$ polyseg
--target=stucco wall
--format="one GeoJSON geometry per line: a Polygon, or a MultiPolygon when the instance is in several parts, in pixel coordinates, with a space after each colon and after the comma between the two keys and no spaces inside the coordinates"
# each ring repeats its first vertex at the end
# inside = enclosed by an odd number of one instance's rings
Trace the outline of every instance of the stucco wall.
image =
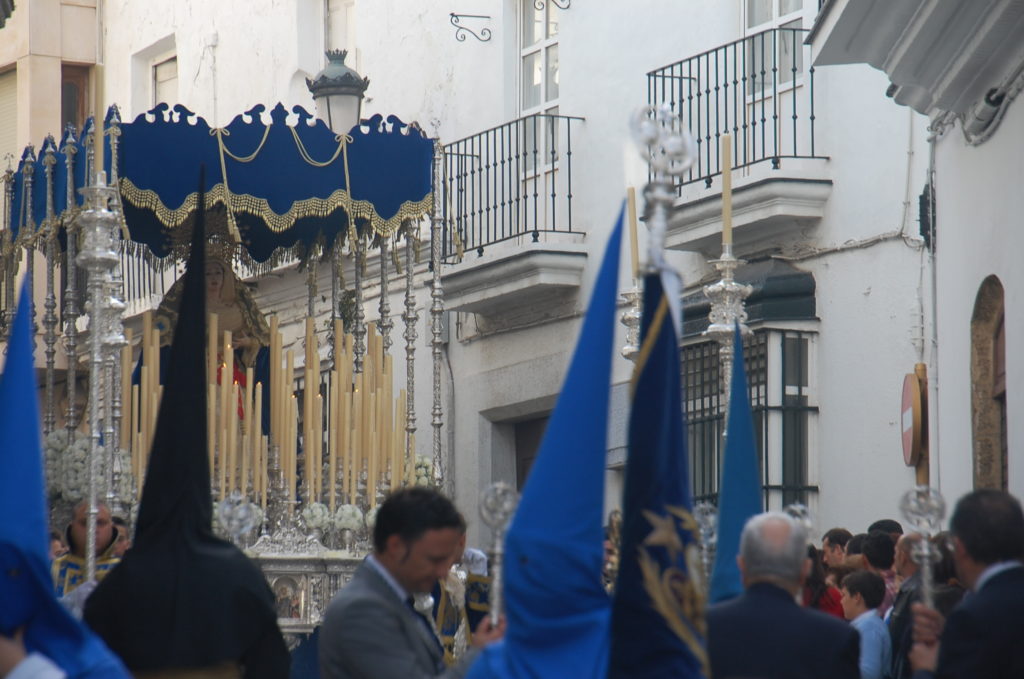
{"type": "Polygon", "coordinates": [[[1024,147],[1024,106],[1019,99],[1011,104],[999,129],[989,141],[977,147],[968,146],[958,126],[948,130],[936,144],[938,324],[939,334],[937,431],[940,463],[933,469],[932,478],[949,501],[972,489],[973,473],[971,459],[972,446],[970,372],[970,324],[977,294],[984,278],[995,274],[1003,284],[1005,305],[1007,416],[1009,489],[1019,496],[1024,492],[1024,470],[1020,451],[1024,435],[1024,410],[1019,391],[1024,383],[1024,364],[1018,350],[1024,340],[1024,320],[1019,299],[1024,292],[1024,276],[1018,259],[1024,247],[1024,235],[1020,228],[1024,197],[1016,188],[1024,174],[1024,159],[1019,150],[1024,147]]]}

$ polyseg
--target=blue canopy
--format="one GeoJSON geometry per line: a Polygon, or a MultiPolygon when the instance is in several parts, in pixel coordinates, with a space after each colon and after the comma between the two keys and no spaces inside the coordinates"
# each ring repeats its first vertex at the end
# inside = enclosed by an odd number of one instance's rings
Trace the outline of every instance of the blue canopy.
{"type": "MultiPolygon", "coordinates": [[[[156,258],[163,258],[188,242],[189,230],[185,223],[196,204],[195,174],[200,163],[206,165],[207,210],[224,213],[225,226],[254,262],[265,262],[279,248],[329,246],[337,236],[349,233],[351,224],[385,237],[395,232],[404,220],[428,214],[432,206],[431,181],[433,143],[415,124],[407,125],[396,117],[376,115],[353,128],[348,135],[338,135],[299,106],[292,107],[293,123],[288,124],[289,113],[280,102],[269,112],[270,124],[263,123],[264,105],[258,105],[233,119],[225,128],[214,128],[183,106],[162,104],[129,123],[121,123],[115,106],[108,110],[105,122],[105,169],[112,180],[114,164],[130,241],[146,246],[156,258]]],[[[55,219],[62,225],[69,217],[67,190],[69,181],[74,189],[72,208],[83,202],[77,190],[85,184],[86,141],[92,134],[93,122],[90,118],[80,140],[67,131],[59,145],[49,136],[36,156],[31,146],[25,150],[13,179],[9,221],[15,242],[28,242],[47,220],[47,200],[51,197],[55,219]]]]}

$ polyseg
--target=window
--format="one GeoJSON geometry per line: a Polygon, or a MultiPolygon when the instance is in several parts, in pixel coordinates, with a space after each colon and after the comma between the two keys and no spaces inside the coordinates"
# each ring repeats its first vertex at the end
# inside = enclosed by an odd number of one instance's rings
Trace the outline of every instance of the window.
{"type": "Polygon", "coordinates": [[[88,68],[80,66],[62,65],[61,102],[61,132],[70,125],[78,131],[82,130],[86,116],[86,108],[89,90],[88,85],[88,68]]]}
{"type": "MultiPolygon", "coordinates": [[[[558,115],[559,79],[558,10],[551,1],[539,3],[534,0],[521,0],[522,15],[521,48],[520,60],[521,72],[520,111],[523,116],[534,114],[558,115]]],[[[534,172],[538,165],[553,164],[558,142],[557,135],[557,121],[552,118],[541,118],[525,125],[524,146],[528,169],[534,172]]]]}
{"type": "Polygon", "coordinates": [[[551,113],[551,108],[556,107],[559,91],[558,52],[558,19],[557,10],[551,2],[540,3],[542,8],[538,10],[536,0],[522,0],[521,79],[521,97],[520,106],[523,114],[542,112],[551,113]]]}
{"type": "MultiPolygon", "coordinates": [[[[812,335],[797,331],[761,330],[745,341],[744,355],[755,436],[767,509],[779,509],[793,503],[806,504],[817,488],[808,481],[810,477],[813,418],[817,411],[811,368],[812,335]]],[[[724,404],[722,396],[718,342],[701,342],[683,348],[682,372],[693,492],[696,500],[717,502],[720,485],[722,450],[721,446],[725,420],[724,404]]]]}
{"type": "Polygon", "coordinates": [[[746,0],[747,63],[746,69],[748,94],[752,96],[772,92],[778,87],[793,84],[803,71],[803,59],[802,0],[746,0]]]}
{"type": "Polygon", "coordinates": [[[541,196],[565,195],[559,185],[559,102],[560,86],[559,63],[559,8],[552,0],[520,0],[519,79],[520,83],[519,106],[522,118],[517,122],[514,132],[521,196],[532,196],[534,210],[529,219],[534,222],[533,228],[541,230],[553,229],[558,220],[566,218],[557,214],[558,207],[553,200],[537,200],[541,196]]]}
{"type": "Polygon", "coordinates": [[[152,70],[152,87],[153,97],[152,106],[165,102],[171,105],[177,103],[178,97],[177,85],[178,77],[178,68],[176,55],[153,64],[152,70]]]}

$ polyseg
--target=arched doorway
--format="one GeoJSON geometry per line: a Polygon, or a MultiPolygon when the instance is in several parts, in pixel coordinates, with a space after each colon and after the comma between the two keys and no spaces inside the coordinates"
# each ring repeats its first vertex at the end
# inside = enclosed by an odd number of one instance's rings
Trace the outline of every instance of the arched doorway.
{"type": "Polygon", "coordinates": [[[990,276],[982,282],[976,298],[971,324],[971,391],[974,488],[1007,489],[1007,425],[1005,363],[1004,289],[997,276],[990,276]]]}

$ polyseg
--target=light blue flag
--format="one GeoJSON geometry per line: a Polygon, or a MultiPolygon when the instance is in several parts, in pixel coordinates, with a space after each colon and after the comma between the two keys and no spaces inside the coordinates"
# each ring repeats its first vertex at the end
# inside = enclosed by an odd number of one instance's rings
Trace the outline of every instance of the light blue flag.
{"type": "Polygon", "coordinates": [[[568,373],[506,538],[505,553],[505,603],[508,627],[505,639],[486,648],[469,672],[468,679],[542,677],[584,679],[604,679],[607,669],[611,602],[602,584],[604,479],[606,470],[607,428],[622,223],[622,211],[610,238],[568,373]]]}
{"type": "Polygon", "coordinates": [[[743,589],[741,577],[736,558],[739,552],[740,537],[743,527],[749,518],[763,511],[760,465],[754,439],[754,434],[744,362],[742,339],[737,323],[734,334],[734,354],[724,457],[722,466],[716,555],[711,577],[710,602],[717,602],[730,599],[742,593],[743,589]]]}

